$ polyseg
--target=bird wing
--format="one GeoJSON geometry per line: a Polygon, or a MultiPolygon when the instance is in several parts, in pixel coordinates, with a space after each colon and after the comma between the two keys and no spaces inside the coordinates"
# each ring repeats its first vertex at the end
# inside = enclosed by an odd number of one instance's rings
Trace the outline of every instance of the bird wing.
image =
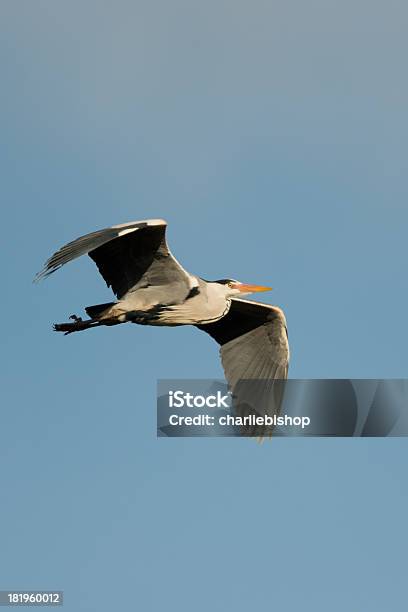
{"type": "Polygon", "coordinates": [[[119,299],[140,283],[144,285],[184,284],[187,291],[191,285],[191,277],[172,255],[167,245],[165,234],[167,225],[166,221],[159,219],[144,220],[117,225],[87,234],[67,244],[61,248],[48,259],[42,271],[38,273],[35,280],[39,280],[48,276],[65,264],[85,254],[89,255],[96,264],[103,278],[119,299]]]}
{"type": "MultiPolygon", "coordinates": [[[[286,320],[282,310],[274,306],[247,300],[232,299],[230,309],[224,317],[213,323],[196,326],[212,336],[221,346],[220,351],[221,359],[225,374],[233,395],[233,403],[236,414],[240,416],[255,415],[262,416],[266,414],[270,416],[278,415],[283,398],[284,384],[288,374],[289,350],[286,320]]],[[[274,427],[258,426],[245,426],[242,430],[243,435],[260,436],[270,435],[274,427]]]]}

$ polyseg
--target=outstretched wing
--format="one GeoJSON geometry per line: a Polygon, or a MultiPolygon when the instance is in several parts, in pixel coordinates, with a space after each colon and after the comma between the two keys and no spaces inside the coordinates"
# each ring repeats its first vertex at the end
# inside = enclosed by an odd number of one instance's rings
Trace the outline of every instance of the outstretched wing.
{"type": "MultiPolygon", "coordinates": [[[[224,317],[214,323],[196,326],[210,335],[221,345],[220,353],[225,375],[233,394],[235,411],[239,416],[254,415],[261,416],[265,415],[272,416],[279,414],[283,397],[284,385],[288,373],[289,349],[286,321],[282,310],[276,307],[248,300],[232,299],[230,309],[224,317]]],[[[270,435],[273,428],[262,426],[243,427],[243,435],[258,436],[270,435]]]]}
{"type": "Polygon", "coordinates": [[[167,223],[160,219],[153,219],[144,221],[132,222],[114,226],[87,234],[65,245],[48,259],[42,271],[38,273],[35,280],[39,280],[48,276],[65,264],[85,254],[89,255],[94,261],[107,284],[113,291],[118,298],[122,298],[127,292],[140,286],[173,284],[184,285],[187,291],[191,283],[190,276],[171,254],[167,245],[165,234],[167,223]]]}

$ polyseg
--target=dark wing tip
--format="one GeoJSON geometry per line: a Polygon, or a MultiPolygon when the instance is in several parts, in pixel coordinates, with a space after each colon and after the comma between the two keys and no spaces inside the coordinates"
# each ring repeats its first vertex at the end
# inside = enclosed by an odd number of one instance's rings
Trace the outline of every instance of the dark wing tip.
{"type": "Polygon", "coordinates": [[[36,284],[45,279],[55,272],[56,271],[61,267],[60,265],[56,267],[50,267],[46,264],[43,269],[38,272],[33,279],[32,283],[36,284]]]}

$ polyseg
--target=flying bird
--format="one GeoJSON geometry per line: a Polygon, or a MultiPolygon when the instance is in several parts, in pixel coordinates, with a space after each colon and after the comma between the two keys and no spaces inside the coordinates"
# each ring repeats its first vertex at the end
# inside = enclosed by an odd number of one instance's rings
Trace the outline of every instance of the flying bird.
{"type": "MultiPolygon", "coordinates": [[[[71,314],[71,322],[55,324],[54,330],[67,334],[101,326],[111,326],[128,322],[147,325],[166,326],[192,325],[209,334],[221,346],[220,355],[226,378],[235,395],[240,395],[242,414],[258,409],[258,404],[269,405],[266,412],[277,414],[282,396],[281,390],[271,395],[274,381],[286,380],[288,371],[289,351],[286,320],[283,311],[275,306],[243,299],[248,294],[269,290],[269,287],[243,283],[233,279],[209,281],[187,272],[170,252],[166,239],[167,222],[159,218],[117,225],[87,234],[62,247],[48,259],[42,271],[38,273],[35,280],[45,278],[67,263],[86,254],[95,262],[102,276],[117,297],[117,301],[85,307],[88,320],[71,314]],[[242,387],[239,394],[240,382],[249,381],[264,381],[261,386],[242,387]],[[270,396],[274,396],[271,407],[270,396]]],[[[246,430],[246,435],[263,435],[264,431],[252,426],[246,430]]]]}

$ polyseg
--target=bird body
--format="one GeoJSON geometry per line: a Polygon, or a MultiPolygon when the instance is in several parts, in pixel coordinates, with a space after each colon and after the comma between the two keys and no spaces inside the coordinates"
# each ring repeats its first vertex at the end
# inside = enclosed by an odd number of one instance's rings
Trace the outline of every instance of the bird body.
{"type": "MultiPolygon", "coordinates": [[[[140,287],[125,294],[122,299],[110,305],[100,316],[100,320],[118,318],[119,322],[132,322],[141,324],[173,326],[180,325],[192,325],[200,323],[207,323],[219,319],[227,313],[231,304],[231,300],[225,298],[225,290],[215,283],[208,283],[197,277],[191,275],[191,289],[177,294],[172,285],[150,286],[140,287]]],[[[93,307],[88,307],[87,311],[89,315],[93,307]]]]}
{"type": "Polygon", "coordinates": [[[54,325],[54,329],[68,334],[98,326],[110,326],[128,322],[158,326],[194,325],[214,338],[220,346],[221,359],[227,379],[233,391],[240,394],[242,407],[249,406],[255,397],[257,404],[262,404],[268,413],[277,414],[281,400],[281,393],[270,393],[275,381],[287,378],[289,355],[286,320],[282,310],[277,307],[243,299],[241,297],[254,292],[269,290],[268,287],[247,284],[231,279],[208,281],[187,272],[169,251],[165,235],[167,223],[160,218],[117,225],[85,235],[65,245],[50,257],[35,280],[47,277],[65,264],[87,253],[95,263],[101,274],[117,298],[116,302],[85,307],[90,318],[85,320],[75,315],[71,316],[72,322],[54,325]],[[241,387],[241,382],[247,380],[263,381],[263,385],[241,387]]]}

